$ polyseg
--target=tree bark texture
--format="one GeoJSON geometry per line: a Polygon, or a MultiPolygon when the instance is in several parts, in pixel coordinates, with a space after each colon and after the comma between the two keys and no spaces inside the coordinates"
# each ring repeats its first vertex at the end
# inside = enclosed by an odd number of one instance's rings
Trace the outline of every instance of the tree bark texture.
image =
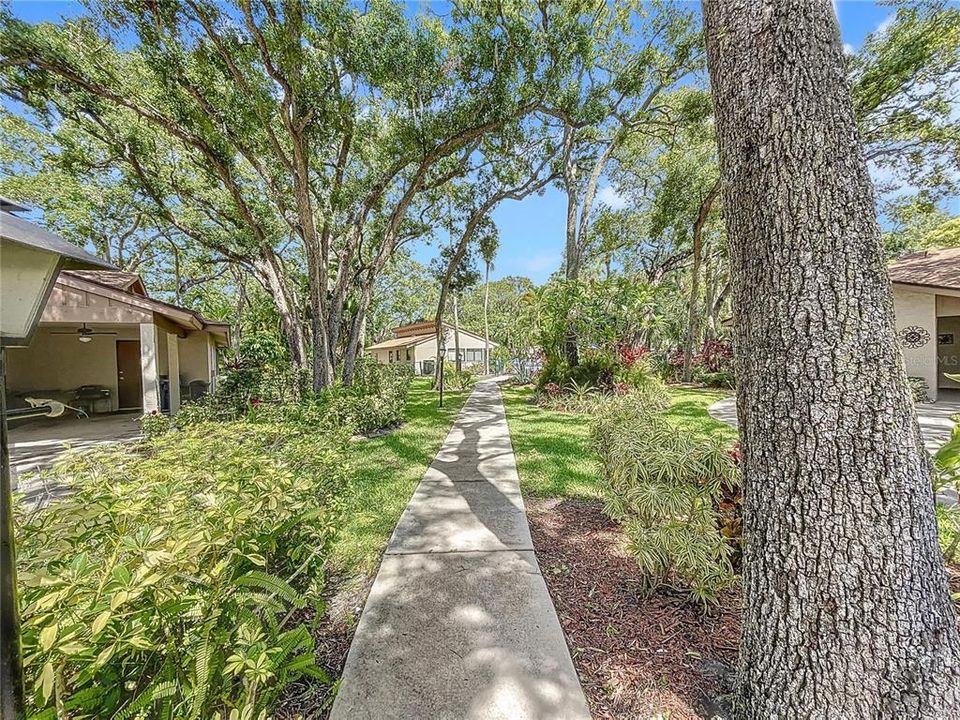
{"type": "Polygon", "coordinates": [[[744,615],[735,706],[738,719],[798,718],[960,718],[960,640],[937,539],[929,461],[921,445],[893,319],[892,295],[877,226],[873,191],[853,113],[837,21],[830,0],[705,0],[703,4],[710,76],[713,88],[731,261],[739,415],[744,458],[744,615]]]}

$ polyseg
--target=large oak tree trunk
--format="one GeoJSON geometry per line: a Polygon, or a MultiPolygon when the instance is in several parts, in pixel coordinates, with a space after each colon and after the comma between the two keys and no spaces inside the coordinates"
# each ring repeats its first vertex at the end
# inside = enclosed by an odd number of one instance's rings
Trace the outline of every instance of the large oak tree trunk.
{"type": "Polygon", "coordinates": [[[957,718],[960,714],[960,642],[937,539],[928,458],[922,448],[894,324],[891,292],[876,221],[873,192],[852,110],[837,22],[830,0],[704,0],[709,69],[715,105],[732,270],[739,416],[744,455],[744,615],[735,710],[739,718],[957,718]]]}

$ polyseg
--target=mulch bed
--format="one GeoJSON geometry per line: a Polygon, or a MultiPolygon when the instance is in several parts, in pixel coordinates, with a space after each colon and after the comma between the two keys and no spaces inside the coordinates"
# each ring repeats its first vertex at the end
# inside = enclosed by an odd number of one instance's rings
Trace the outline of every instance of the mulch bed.
{"type": "Polygon", "coordinates": [[[711,718],[724,710],[739,636],[741,596],[738,588],[725,591],[718,606],[706,612],[678,593],[660,591],[646,598],[640,594],[640,575],[635,562],[628,554],[620,527],[604,515],[599,501],[529,499],[527,509],[537,557],[564,630],[595,720],[668,717],[672,720],[711,718]]]}
{"type": "MultiPolygon", "coordinates": [[[[373,575],[346,582],[340,578],[333,577],[326,579],[330,590],[325,611],[320,619],[312,608],[304,610],[301,622],[313,626],[314,648],[318,666],[334,681],[340,678],[362,609],[373,583],[373,575]]],[[[275,712],[277,720],[322,720],[328,717],[332,705],[336,683],[328,684],[305,678],[286,687],[275,712]]]]}

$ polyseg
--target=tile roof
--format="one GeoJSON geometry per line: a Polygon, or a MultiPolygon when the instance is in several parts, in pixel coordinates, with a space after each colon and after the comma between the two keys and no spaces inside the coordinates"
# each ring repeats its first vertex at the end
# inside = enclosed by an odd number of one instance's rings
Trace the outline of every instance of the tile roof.
{"type": "Polygon", "coordinates": [[[889,267],[891,282],[948,289],[960,290],[960,248],[948,248],[939,250],[930,250],[909,254],[899,259],[889,267]]]}

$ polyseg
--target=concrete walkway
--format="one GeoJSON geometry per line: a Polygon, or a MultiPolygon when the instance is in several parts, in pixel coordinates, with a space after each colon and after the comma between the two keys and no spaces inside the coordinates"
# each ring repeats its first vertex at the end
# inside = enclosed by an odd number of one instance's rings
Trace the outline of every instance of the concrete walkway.
{"type": "Polygon", "coordinates": [[[478,384],[406,508],[389,543],[351,645],[331,716],[332,720],[409,719],[589,720],[590,716],[560,625],[535,558],[499,387],[491,381],[478,384]]]}
{"type": "MultiPolygon", "coordinates": [[[[924,444],[928,451],[934,452],[950,438],[955,423],[952,418],[960,412],[960,402],[956,395],[941,391],[946,397],[934,403],[923,403],[916,406],[919,426],[924,444]]],[[[708,412],[712,417],[736,428],[738,423],[736,401],[736,397],[729,397],[716,402],[708,408],[708,412]]]]}

